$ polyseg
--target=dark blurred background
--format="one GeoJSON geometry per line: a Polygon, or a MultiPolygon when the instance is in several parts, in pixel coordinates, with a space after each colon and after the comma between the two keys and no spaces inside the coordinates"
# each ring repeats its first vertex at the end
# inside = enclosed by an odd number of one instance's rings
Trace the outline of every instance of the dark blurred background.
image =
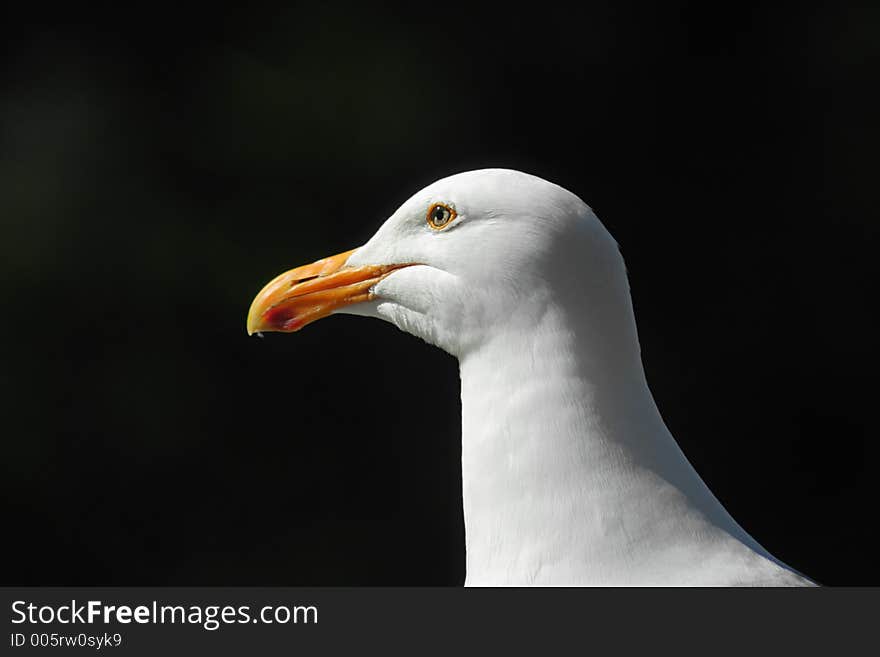
{"type": "Polygon", "coordinates": [[[464,578],[458,379],[455,360],[378,320],[332,317],[297,334],[247,338],[244,321],[251,298],[269,278],[286,269],[361,244],[407,196],[444,174],[488,166],[519,168],[557,182],[587,200],[619,241],[628,265],[649,382],[670,429],[707,483],[744,527],[781,559],[825,584],[878,584],[875,283],[878,225],[880,8],[836,3],[787,10],[713,3],[618,2],[466,9],[431,3],[367,8],[357,4],[186,10],[78,9],[55,15],[37,7],[2,10],[0,108],[0,390],[4,584],[459,584],[464,578]]]}

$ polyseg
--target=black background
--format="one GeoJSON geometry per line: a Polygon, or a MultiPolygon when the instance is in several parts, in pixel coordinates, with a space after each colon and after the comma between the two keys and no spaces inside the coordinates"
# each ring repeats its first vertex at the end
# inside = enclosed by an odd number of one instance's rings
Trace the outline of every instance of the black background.
{"type": "Polygon", "coordinates": [[[706,482],[745,528],[775,555],[824,584],[878,584],[876,379],[874,258],[877,250],[879,10],[837,3],[785,9],[737,4],[616,2],[456,8],[443,3],[374,7],[317,3],[281,8],[77,11],[3,10],[0,112],[0,382],[5,584],[457,584],[464,580],[457,367],[454,359],[380,321],[335,316],[294,335],[245,336],[245,316],[252,297],[269,278],[290,267],[362,244],[403,199],[440,176],[489,165],[522,169],[562,184],[586,200],[616,237],[627,260],[648,379],[666,422],[706,482]]]}

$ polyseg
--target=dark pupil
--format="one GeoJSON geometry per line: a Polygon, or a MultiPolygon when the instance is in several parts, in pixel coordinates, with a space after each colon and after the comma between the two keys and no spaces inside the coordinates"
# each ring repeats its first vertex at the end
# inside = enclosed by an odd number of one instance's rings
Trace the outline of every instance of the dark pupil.
{"type": "Polygon", "coordinates": [[[447,214],[446,208],[439,208],[439,207],[435,209],[433,214],[434,216],[435,223],[445,223],[447,214]]]}

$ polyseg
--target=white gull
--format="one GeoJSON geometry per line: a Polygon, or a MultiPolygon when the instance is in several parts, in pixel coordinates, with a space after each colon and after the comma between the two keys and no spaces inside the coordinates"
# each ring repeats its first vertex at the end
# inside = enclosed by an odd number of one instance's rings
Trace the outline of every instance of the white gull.
{"type": "Polygon", "coordinates": [[[248,318],[248,332],[292,331],[334,312],[380,317],[457,357],[460,365],[462,410],[462,471],[468,585],[809,585],[813,583],[767,552],[731,517],[693,469],[664,424],[646,382],[624,263],[616,243],[589,207],[575,195],[545,180],[513,170],[489,169],[458,174],[433,183],[407,200],[362,247],[286,272],[269,283],[254,300],[248,318]]]}

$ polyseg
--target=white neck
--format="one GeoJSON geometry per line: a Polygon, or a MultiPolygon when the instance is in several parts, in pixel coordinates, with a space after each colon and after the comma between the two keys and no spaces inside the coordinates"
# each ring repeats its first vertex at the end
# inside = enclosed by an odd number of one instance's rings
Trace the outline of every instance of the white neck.
{"type": "Polygon", "coordinates": [[[663,423],[645,381],[628,291],[621,271],[619,280],[598,282],[606,291],[590,291],[592,313],[565,310],[585,305],[546,294],[529,305],[520,324],[515,316],[489,341],[460,356],[462,391],[462,466],[467,555],[467,585],[590,584],[685,584],[780,583],[773,578],[790,576],[726,512],[687,461],[663,423]]]}

